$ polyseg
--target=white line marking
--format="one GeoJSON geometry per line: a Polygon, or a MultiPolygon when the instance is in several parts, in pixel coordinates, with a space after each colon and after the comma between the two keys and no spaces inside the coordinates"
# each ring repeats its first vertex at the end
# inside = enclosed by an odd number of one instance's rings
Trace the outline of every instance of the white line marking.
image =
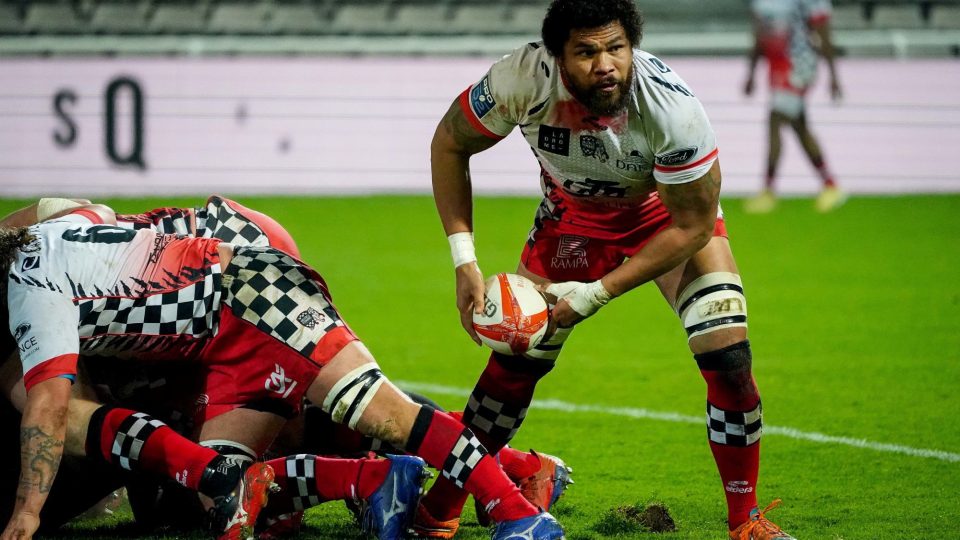
{"type": "MultiPolygon", "coordinates": [[[[931,458],[948,462],[960,462],[960,454],[937,450],[917,448],[848,437],[834,436],[816,432],[805,432],[794,428],[764,425],[763,429],[764,435],[777,435],[795,439],[827,444],[842,445],[889,453],[901,454],[916,457],[931,458]]],[[[646,419],[689,424],[705,424],[705,417],[687,415],[671,412],[662,412],[639,408],[576,404],[554,399],[538,400],[534,399],[532,406],[537,408],[574,413],[598,413],[640,419],[646,419]]],[[[456,396],[466,398],[471,393],[470,389],[459,388],[442,385],[409,381],[396,381],[397,385],[405,389],[421,393],[456,396]]]]}

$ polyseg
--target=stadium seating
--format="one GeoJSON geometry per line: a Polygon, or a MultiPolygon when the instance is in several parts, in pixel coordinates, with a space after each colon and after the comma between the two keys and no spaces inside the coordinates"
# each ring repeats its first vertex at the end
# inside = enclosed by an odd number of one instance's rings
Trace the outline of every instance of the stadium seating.
{"type": "Polygon", "coordinates": [[[147,16],[150,6],[150,2],[103,2],[94,7],[89,24],[92,31],[101,33],[132,34],[142,33],[147,25],[147,16]]]}
{"type": "Polygon", "coordinates": [[[250,3],[222,3],[215,6],[211,14],[207,27],[207,32],[226,34],[254,34],[267,32],[267,18],[269,13],[270,5],[265,2],[252,2],[250,3]]]}
{"type": "MultiPolygon", "coordinates": [[[[230,48],[248,43],[230,36],[289,36],[291,40],[254,40],[267,52],[273,45],[277,52],[319,51],[364,52],[365,42],[380,40],[365,51],[416,51],[419,42],[423,53],[437,50],[433,44],[408,38],[442,36],[447,44],[465,43],[449,50],[487,54],[511,49],[512,38],[527,40],[538,38],[547,0],[0,0],[0,54],[4,54],[4,36],[20,40],[14,49],[22,52],[30,36],[49,38],[37,42],[41,53],[72,51],[72,44],[84,40],[82,50],[111,52],[124,46],[125,36],[191,35],[195,44],[207,50],[229,52],[230,48]],[[326,41],[308,43],[304,38],[316,36],[326,41]],[[343,35],[361,39],[342,40],[343,35]],[[337,39],[350,45],[337,46],[337,39]],[[403,47],[393,47],[392,43],[404,43],[403,47]]],[[[899,54],[916,49],[921,54],[960,55],[960,0],[835,0],[832,24],[844,54],[899,54]]],[[[645,42],[667,54],[741,54],[749,42],[751,22],[747,0],[637,0],[645,18],[645,42]]],[[[181,52],[175,40],[156,40],[157,52],[181,52]]],[[[138,40],[136,51],[150,50],[150,40],[138,40]]]]}
{"type": "Polygon", "coordinates": [[[282,4],[274,7],[270,18],[267,24],[267,29],[270,33],[285,34],[312,34],[328,32],[330,23],[326,10],[318,6],[310,4],[282,4]]]}
{"type": "Polygon", "coordinates": [[[148,33],[163,33],[180,34],[201,33],[206,29],[208,6],[202,3],[187,3],[183,4],[161,4],[156,9],[148,23],[148,33]]]}
{"type": "Polygon", "coordinates": [[[859,3],[855,3],[836,6],[833,10],[831,21],[832,28],[839,30],[862,30],[868,28],[868,22],[865,15],[865,10],[863,5],[859,3]]]}
{"type": "Polygon", "coordinates": [[[82,19],[72,4],[64,3],[31,3],[27,7],[24,24],[26,30],[34,33],[45,34],[81,34],[89,29],[86,21],[82,19]]]}
{"type": "Polygon", "coordinates": [[[922,15],[921,6],[915,4],[895,5],[889,5],[881,4],[874,7],[871,22],[871,27],[875,29],[889,30],[922,29],[925,25],[922,15]]]}
{"type": "Polygon", "coordinates": [[[929,26],[936,30],[960,30],[960,5],[933,5],[931,9],[929,17],[929,26]]]}

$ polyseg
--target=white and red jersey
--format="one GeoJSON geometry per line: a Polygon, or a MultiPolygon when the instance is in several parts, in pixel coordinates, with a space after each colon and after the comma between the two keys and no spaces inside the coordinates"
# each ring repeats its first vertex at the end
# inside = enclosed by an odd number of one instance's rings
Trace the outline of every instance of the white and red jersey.
{"type": "Polygon", "coordinates": [[[769,65],[770,84],[773,89],[789,91],[802,94],[812,82],[816,73],[817,58],[818,54],[811,39],[812,29],[827,22],[832,12],[830,0],[752,0],[751,5],[757,27],[760,48],[769,65]]]}
{"type": "Polygon", "coordinates": [[[627,109],[615,117],[599,117],[592,114],[569,90],[556,59],[539,43],[530,43],[495,63],[484,77],[461,94],[460,103],[468,119],[476,129],[492,138],[501,139],[517,126],[533,150],[542,168],[541,182],[546,201],[558,197],[579,209],[583,219],[602,228],[621,222],[621,216],[650,201],[658,183],[676,184],[698,180],[710,169],[717,157],[715,136],[703,107],[684,81],[659,59],[642,50],[633,50],[634,81],[627,109]]]}
{"type": "Polygon", "coordinates": [[[132,357],[153,360],[190,360],[216,332],[222,291],[217,239],[191,238],[99,224],[95,214],[81,212],[29,227],[36,240],[18,250],[8,275],[8,302],[10,330],[17,342],[27,388],[46,379],[75,373],[77,356],[81,353],[126,358],[132,357]]]}

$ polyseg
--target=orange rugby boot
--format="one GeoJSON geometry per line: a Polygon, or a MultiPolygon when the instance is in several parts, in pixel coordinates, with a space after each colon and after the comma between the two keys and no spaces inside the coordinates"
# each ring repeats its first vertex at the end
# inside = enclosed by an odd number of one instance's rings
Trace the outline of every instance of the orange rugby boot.
{"type": "Polygon", "coordinates": [[[729,533],[731,539],[736,540],[796,540],[794,537],[784,532],[776,525],[766,519],[765,514],[780,504],[781,500],[776,499],[762,511],[755,509],[751,512],[750,519],[729,533]]]}

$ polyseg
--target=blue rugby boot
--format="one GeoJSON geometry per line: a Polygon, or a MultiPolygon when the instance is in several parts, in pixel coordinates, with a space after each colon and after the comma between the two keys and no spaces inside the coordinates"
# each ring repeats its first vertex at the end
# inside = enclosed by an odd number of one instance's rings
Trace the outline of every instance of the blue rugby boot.
{"type": "Polygon", "coordinates": [[[423,483],[432,475],[426,468],[425,462],[420,457],[410,456],[388,455],[390,462],[390,469],[382,485],[368,498],[360,503],[359,520],[361,531],[380,540],[400,540],[407,529],[411,524],[423,492],[423,483]]]}
{"type": "Polygon", "coordinates": [[[525,518],[501,522],[495,525],[491,534],[491,540],[564,540],[565,536],[562,528],[552,515],[544,511],[536,515],[525,518]]]}

